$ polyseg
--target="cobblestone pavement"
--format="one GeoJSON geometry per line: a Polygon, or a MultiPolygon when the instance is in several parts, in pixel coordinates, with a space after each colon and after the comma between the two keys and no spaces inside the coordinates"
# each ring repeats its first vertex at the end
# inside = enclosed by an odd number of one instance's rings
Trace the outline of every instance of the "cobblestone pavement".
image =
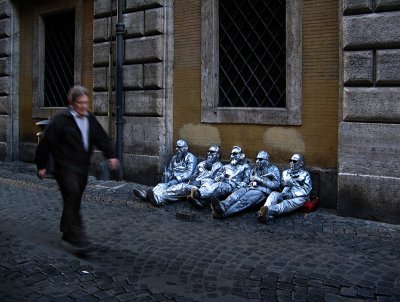
{"type": "Polygon", "coordinates": [[[34,165],[17,162],[9,164],[0,162],[0,277],[0,301],[292,301],[400,301],[400,226],[335,216],[335,212],[321,209],[309,214],[297,213],[283,217],[270,224],[262,224],[255,220],[255,210],[220,221],[211,219],[210,210],[194,211],[184,202],[155,209],[131,195],[132,188],[142,186],[136,183],[90,180],[85,194],[82,211],[89,235],[97,248],[87,257],[78,257],[64,250],[60,242],[58,226],[61,209],[61,198],[53,179],[36,180],[34,165]],[[176,220],[177,211],[195,212],[193,221],[176,220]]]}

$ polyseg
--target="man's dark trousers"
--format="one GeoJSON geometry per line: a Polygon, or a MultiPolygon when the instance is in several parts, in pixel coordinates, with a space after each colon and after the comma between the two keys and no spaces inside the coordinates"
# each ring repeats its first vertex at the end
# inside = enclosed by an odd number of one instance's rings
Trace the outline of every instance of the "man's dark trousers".
{"type": "Polygon", "coordinates": [[[60,230],[63,234],[63,239],[70,243],[79,245],[82,244],[87,243],[87,239],[85,231],[80,212],[81,199],[86,186],[88,177],[88,172],[81,172],[63,171],[56,174],[55,178],[59,186],[63,200],[63,211],[60,223],[60,230]]]}

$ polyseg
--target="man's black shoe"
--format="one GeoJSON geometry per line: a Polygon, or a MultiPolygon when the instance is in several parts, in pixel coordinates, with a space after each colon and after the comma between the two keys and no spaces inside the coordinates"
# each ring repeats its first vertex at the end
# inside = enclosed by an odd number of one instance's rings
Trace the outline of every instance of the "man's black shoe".
{"type": "Polygon", "coordinates": [[[149,200],[152,205],[157,206],[158,206],[157,202],[154,196],[153,190],[151,189],[150,188],[147,192],[146,197],[147,195],[147,200],[149,200]]]}
{"type": "Polygon", "coordinates": [[[77,243],[73,243],[63,236],[62,241],[62,246],[68,251],[74,254],[79,255],[84,255],[88,253],[94,249],[94,248],[90,243],[89,241],[85,241],[77,243]]]}
{"type": "Polygon", "coordinates": [[[204,206],[199,200],[195,198],[190,195],[188,197],[187,195],[187,200],[194,208],[199,210],[203,208],[204,206]]]}
{"type": "Polygon", "coordinates": [[[137,189],[133,189],[133,194],[137,197],[141,199],[143,201],[147,201],[147,199],[146,192],[143,190],[137,189]]]}
{"type": "Polygon", "coordinates": [[[213,218],[220,219],[222,219],[224,211],[222,203],[219,201],[217,197],[213,196],[210,197],[211,206],[213,213],[213,218]]]}

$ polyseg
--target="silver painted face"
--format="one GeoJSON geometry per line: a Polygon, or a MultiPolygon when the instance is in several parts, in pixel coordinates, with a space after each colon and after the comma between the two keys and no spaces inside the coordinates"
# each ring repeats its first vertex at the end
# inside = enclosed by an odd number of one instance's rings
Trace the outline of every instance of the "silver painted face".
{"type": "Polygon", "coordinates": [[[269,165],[269,157],[268,153],[264,151],[260,151],[257,156],[256,160],[256,164],[257,168],[260,168],[265,167],[269,165]]]}
{"type": "Polygon", "coordinates": [[[230,157],[230,162],[232,165],[236,165],[244,158],[244,154],[242,153],[242,149],[240,147],[236,146],[235,145],[232,149],[230,157]]]}
{"type": "Polygon", "coordinates": [[[207,162],[211,164],[213,164],[219,160],[220,158],[220,147],[218,146],[211,146],[208,151],[207,154],[207,162]]]}
{"type": "Polygon", "coordinates": [[[304,159],[302,155],[298,154],[293,154],[293,155],[290,160],[290,168],[293,172],[294,171],[298,170],[304,166],[304,159]]]}
{"type": "Polygon", "coordinates": [[[183,140],[178,140],[176,144],[176,154],[181,157],[185,156],[188,150],[188,146],[186,142],[183,140]]]}

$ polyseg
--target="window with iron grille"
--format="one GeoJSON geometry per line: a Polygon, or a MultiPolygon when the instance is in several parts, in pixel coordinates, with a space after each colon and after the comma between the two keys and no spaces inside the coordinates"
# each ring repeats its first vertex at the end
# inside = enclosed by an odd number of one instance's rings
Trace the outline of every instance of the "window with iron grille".
{"type": "Polygon", "coordinates": [[[286,73],[286,61],[285,44],[286,40],[285,23],[286,18],[285,11],[285,0],[219,0],[219,106],[224,107],[285,107],[286,73]]]}
{"type": "Polygon", "coordinates": [[[74,84],[74,77],[75,21],[75,10],[43,17],[45,29],[45,56],[44,61],[45,65],[44,70],[44,107],[65,107],[68,103],[66,98],[69,88],[74,84]]]}
{"type": "Polygon", "coordinates": [[[202,49],[201,62],[202,66],[201,83],[201,121],[207,123],[235,123],[281,125],[301,125],[302,75],[301,11],[301,0],[202,0],[202,49]]]}
{"type": "Polygon", "coordinates": [[[82,66],[84,51],[88,44],[84,38],[87,19],[85,17],[84,0],[69,0],[67,1],[35,1],[33,12],[33,36],[32,61],[33,65],[32,94],[32,117],[40,119],[53,116],[68,104],[67,95],[69,88],[76,83],[81,83],[83,74],[82,66]]]}

